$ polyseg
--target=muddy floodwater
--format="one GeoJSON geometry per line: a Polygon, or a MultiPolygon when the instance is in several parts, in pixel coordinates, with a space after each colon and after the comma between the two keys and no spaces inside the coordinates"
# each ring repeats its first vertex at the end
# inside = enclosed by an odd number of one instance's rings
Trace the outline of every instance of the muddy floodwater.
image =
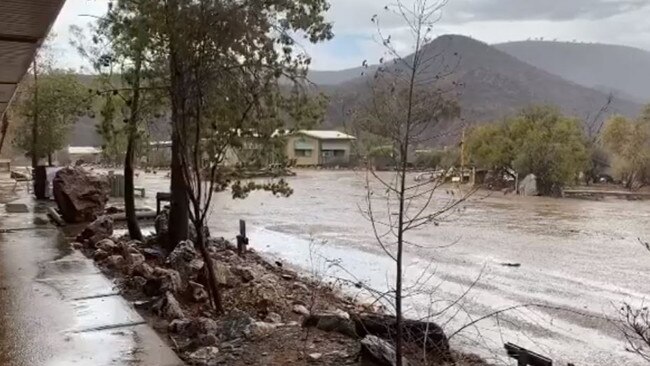
{"type": "MultiPolygon", "coordinates": [[[[412,231],[407,239],[414,244],[405,249],[406,283],[413,294],[406,299],[408,316],[425,317],[430,315],[452,335],[453,346],[477,353],[498,364],[512,364],[503,354],[503,342],[512,342],[553,358],[559,364],[573,362],[577,365],[641,365],[643,361],[625,351],[625,343],[616,327],[617,312],[623,301],[639,304],[650,292],[650,254],[639,243],[639,238],[650,238],[650,202],[618,200],[594,201],[504,196],[500,193],[477,192],[455,212],[437,224],[431,224],[412,231]],[[495,312],[499,313],[482,320],[477,320],[495,312]]],[[[216,195],[210,222],[211,233],[231,238],[236,235],[239,219],[246,219],[252,247],[284,262],[324,276],[354,280],[385,291],[395,272],[391,261],[379,248],[370,224],[360,213],[359,206],[365,207],[365,174],[351,171],[299,171],[297,176],[288,179],[295,193],[289,198],[274,198],[263,192],[255,192],[246,200],[233,201],[226,192],[216,195]]],[[[139,177],[140,183],[148,188],[149,197],[154,197],[153,191],[167,191],[169,182],[159,174],[139,177]]],[[[448,189],[440,189],[434,198],[435,205],[442,205],[450,199],[448,189]]],[[[154,198],[147,198],[145,204],[155,207],[154,198]]],[[[376,204],[379,213],[386,208],[376,204]]]]}

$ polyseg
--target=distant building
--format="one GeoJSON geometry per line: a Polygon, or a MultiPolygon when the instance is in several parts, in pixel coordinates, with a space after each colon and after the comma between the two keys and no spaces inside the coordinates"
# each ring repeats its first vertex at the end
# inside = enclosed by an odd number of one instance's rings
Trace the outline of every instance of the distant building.
{"type": "Polygon", "coordinates": [[[330,130],[300,130],[287,137],[286,152],[288,158],[295,160],[297,166],[346,166],[350,164],[350,159],[352,144],[356,139],[355,137],[341,132],[330,130]]]}
{"type": "Polygon", "coordinates": [[[82,161],[86,163],[91,163],[95,164],[101,162],[102,153],[102,149],[98,147],[90,146],[69,146],[62,150],[57,153],[57,160],[60,165],[64,165],[73,164],[78,161],[82,161]]]}
{"type": "MultiPolygon", "coordinates": [[[[354,136],[331,130],[301,130],[285,136],[283,132],[275,132],[274,137],[284,137],[286,145],[285,153],[288,159],[296,161],[296,166],[346,166],[350,164],[352,142],[356,140],[354,136]]],[[[266,148],[254,140],[258,136],[253,135],[246,141],[242,147],[236,150],[231,148],[226,151],[223,164],[230,167],[242,161],[251,161],[251,156],[260,155],[259,150],[266,148]]],[[[150,143],[147,158],[149,166],[169,166],[171,161],[171,141],[156,141],[150,143]]]]}

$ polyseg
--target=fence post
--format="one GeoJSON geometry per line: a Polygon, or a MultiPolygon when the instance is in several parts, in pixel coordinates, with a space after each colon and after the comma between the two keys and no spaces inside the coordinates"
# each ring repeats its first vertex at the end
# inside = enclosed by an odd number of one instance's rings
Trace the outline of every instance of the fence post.
{"type": "Polygon", "coordinates": [[[239,235],[237,235],[237,245],[238,255],[240,256],[244,256],[249,240],[246,236],[246,223],[245,221],[240,219],[239,223],[240,231],[239,235]]]}

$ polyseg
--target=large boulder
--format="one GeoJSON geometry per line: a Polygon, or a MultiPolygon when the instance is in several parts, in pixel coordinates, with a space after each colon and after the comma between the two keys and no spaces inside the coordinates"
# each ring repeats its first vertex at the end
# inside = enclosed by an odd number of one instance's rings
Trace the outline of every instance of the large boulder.
{"type": "Polygon", "coordinates": [[[104,212],[105,206],[108,200],[110,191],[108,180],[104,177],[92,175],[80,168],[64,168],[57,172],[53,181],[53,194],[61,215],[66,222],[71,223],[77,223],[93,221],[104,212]]]}
{"type": "Polygon", "coordinates": [[[537,177],[533,174],[528,174],[519,184],[519,194],[525,196],[535,196],[539,195],[537,187],[537,177]]]}

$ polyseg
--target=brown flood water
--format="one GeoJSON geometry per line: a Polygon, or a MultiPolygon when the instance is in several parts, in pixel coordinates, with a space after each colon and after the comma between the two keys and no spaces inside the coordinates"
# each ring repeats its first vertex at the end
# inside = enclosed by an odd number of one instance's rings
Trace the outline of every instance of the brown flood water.
{"type": "MultiPolygon", "coordinates": [[[[614,200],[599,201],[505,196],[500,193],[478,192],[438,225],[428,225],[410,233],[407,239],[419,246],[408,246],[405,260],[407,285],[418,289],[406,300],[409,317],[427,317],[430,313],[450,334],[465,328],[451,339],[455,346],[481,354],[497,364],[511,364],[504,356],[503,342],[512,342],[551,357],[561,365],[571,361],[578,365],[634,365],[643,363],[625,350],[625,344],[615,326],[616,312],[623,300],[639,304],[650,292],[650,254],[638,243],[638,238],[650,238],[650,202],[614,200]],[[544,305],[515,308],[467,327],[472,321],[499,310],[527,304],[544,305]],[[501,263],[519,263],[519,267],[504,267],[501,263]]],[[[253,248],[298,267],[327,276],[361,280],[375,288],[385,290],[394,274],[393,265],[377,245],[370,223],[360,214],[359,207],[365,205],[365,173],[346,171],[298,171],[298,176],[288,179],[295,193],[289,198],[275,198],[264,192],[253,193],[248,199],[233,201],[226,192],[216,195],[210,223],[212,233],[233,238],[238,228],[238,219],[246,219],[253,248]]],[[[155,196],[154,191],[167,191],[169,182],[159,174],[140,177],[140,184],[147,187],[149,197],[155,196]]],[[[441,189],[433,199],[438,207],[450,198],[445,189],[441,189]]],[[[385,211],[385,203],[379,199],[375,202],[378,212],[385,211]]],[[[154,198],[147,198],[144,203],[155,208],[154,198]]]]}

